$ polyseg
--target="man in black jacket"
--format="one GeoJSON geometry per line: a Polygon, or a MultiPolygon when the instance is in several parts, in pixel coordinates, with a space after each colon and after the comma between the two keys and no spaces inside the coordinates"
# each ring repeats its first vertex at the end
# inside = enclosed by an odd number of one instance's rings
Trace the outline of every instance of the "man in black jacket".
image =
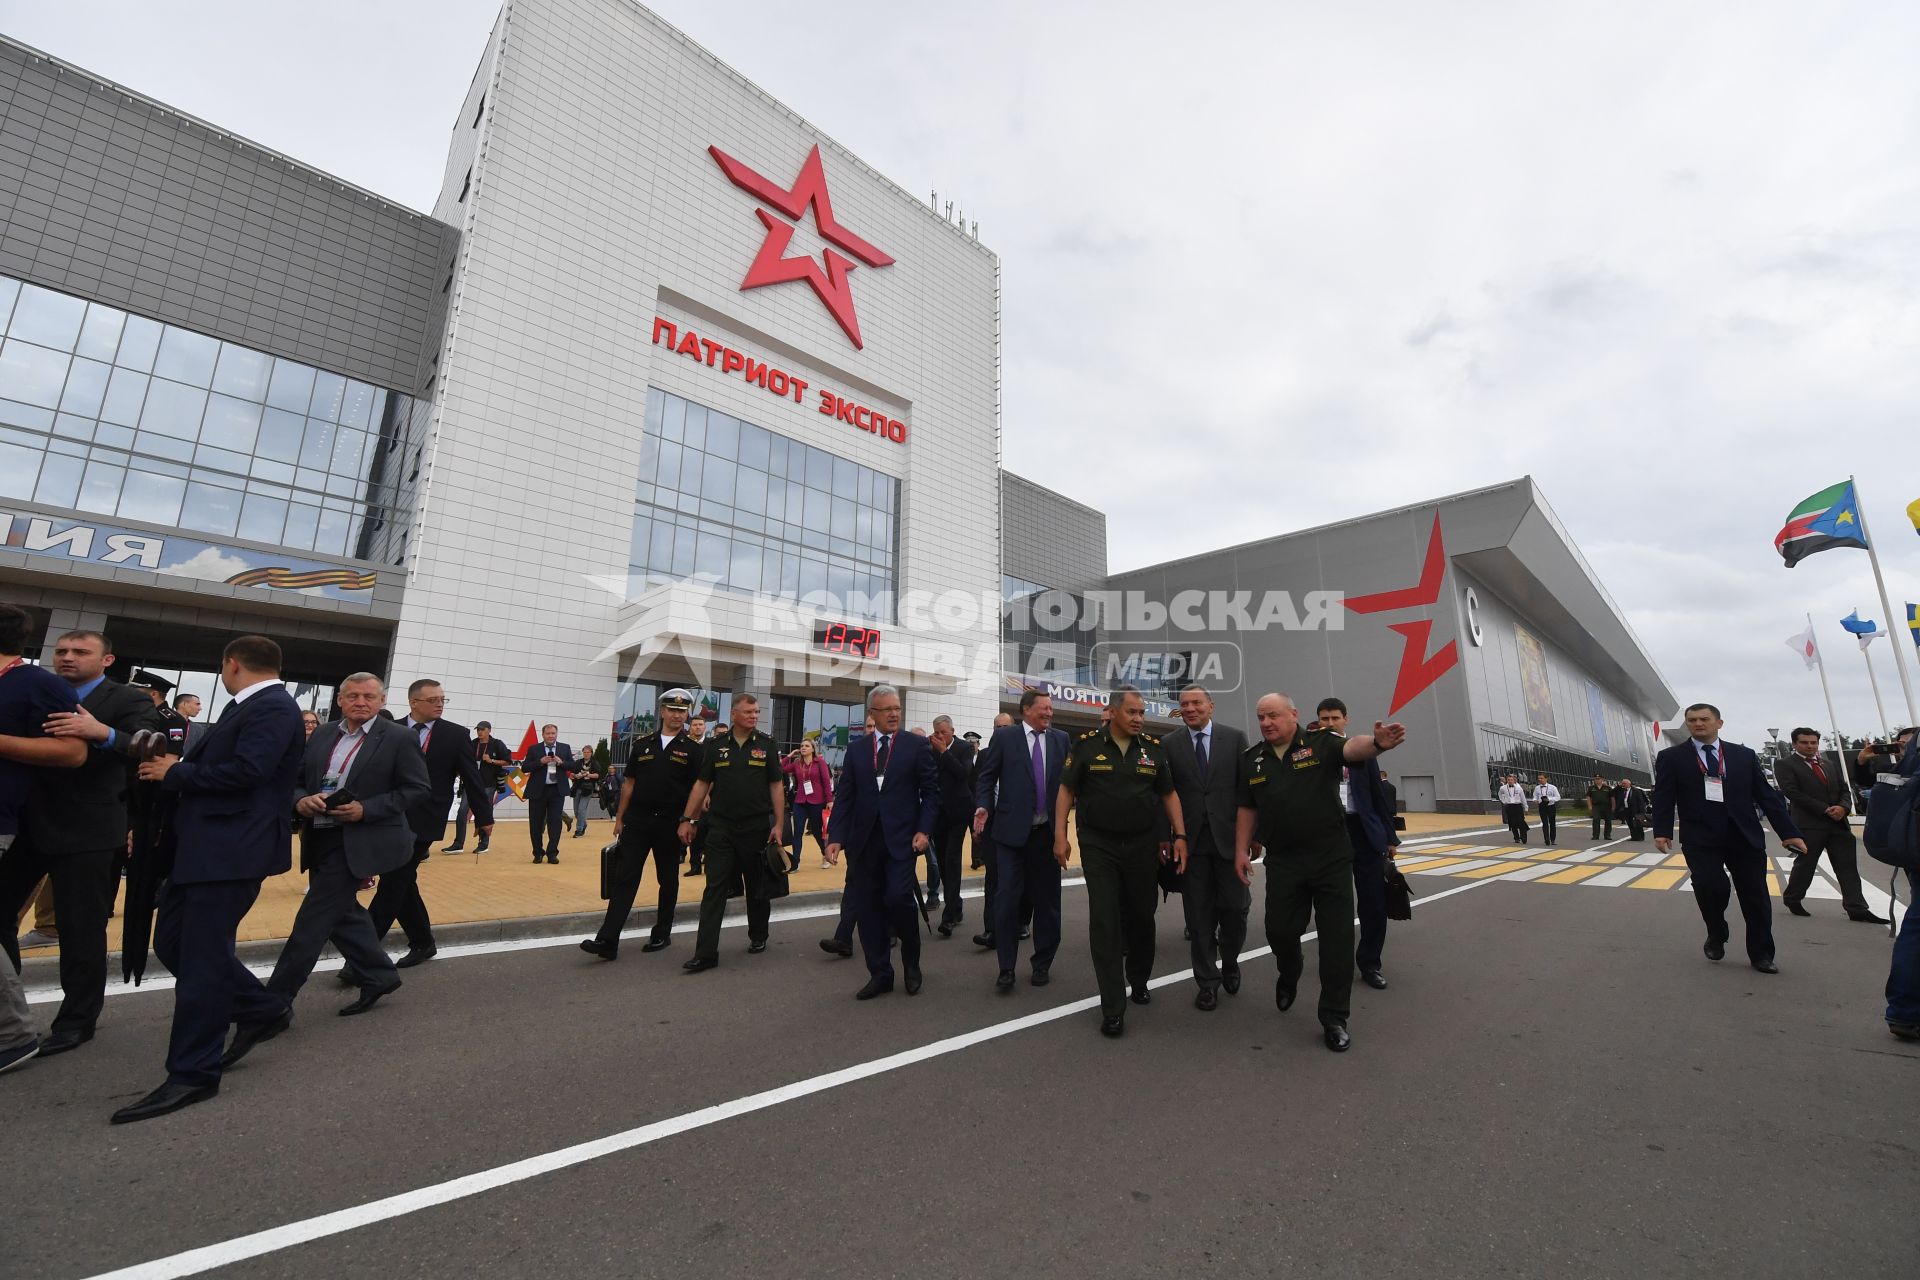
{"type": "Polygon", "coordinates": [[[939,820],[932,834],[941,883],[946,891],[939,934],[949,938],[964,916],[961,888],[962,852],[975,806],[971,781],[974,770],[974,749],[972,743],[956,736],[952,718],[943,714],[934,719],[929,741],[934,751],[940,786],[939,820]]]}
{"type": "Polygon", "coordinates": [[[464,853],[469,815],[474,815],[479,838],[474,851],[476,856],[489,850],[493,819],[492,802],[504,785],[507,774],[513,766],[513,754],[506,745],[493,737],[491,723],[483,720],[474,725],[473,754],[482,786],[478,792],[468,791],[463,783],[461,805],[456,819],[454,841],[441,850],[442,854],[464,853]]]}
{"type": "MultiPolygon", "coordinates": [[[[48,737],[78,738],[89,744],[85,762],[77,771],[37,772],[26,806],[21,836],[0,858],[0,913],[10,920],[26,903],[43,877],[51,879],[60,940],[59,961],[63,1002],[40,1049],[41,1057],[66,1052],[92,1040],[103,1005],[107,973],[107,928],[118,886],[113,869],[127,842],[130,769],[125,749],[138,730],[164,730],[161,714],[145,693],[106,678],[114,659],[109,639],[97,631],[70,631],[55,639],[53,671],[72,688],[76,710],[50,716],[42,729],[48,737]]],[[[18,966],[17,941],[9,929],[2,944],[18,966]]]]}

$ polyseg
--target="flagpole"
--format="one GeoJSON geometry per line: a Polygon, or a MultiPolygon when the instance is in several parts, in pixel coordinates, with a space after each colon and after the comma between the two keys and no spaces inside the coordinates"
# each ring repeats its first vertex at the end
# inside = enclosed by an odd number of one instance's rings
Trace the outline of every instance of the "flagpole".
{"type": "MultiPolygon", "coordinates": [[[[1832,701],[1828,679],[1824,664],[1824,653],[1816,637],[1813,645],[1825,703],[1829,716],[1829,723],[1835,745],[1836,757],[1840,765],[1842,780],[1849,780],[1853,775],[1846,767],[1846,746],[1840,735],[1837,718],[1832,701]]],[[[1844,788],[1846,795],[1846,806],[1851,815],[1854,811],[1853,788],[1850,782],[1844,788]]],[[[1814,634],[1810,612],[1807,616],[1809,634],[1814,634]]]]}
{"type": "MultiPolygon", "coordinates": [[[[1884,610],[1883,616],[1889,620],[1889,627],[1894,616],[1877,555],[1877,549],[1870,535],[1864,515],[1864,505],[1859,499],[1856,479],[1850,475],[1849,482],[1853,487],[1855,510],[1860,520],[1860,532],[1869,553],[1870,562],[1884,610]]],[[[1904,694],[1909,724],[1920,723],[1920,709],[1916,708],[1914,691],[1905,661],[1905,654],[1896,647],[1894,660],[1904,694]]]]}
{"type": "Polygon", "coordinates": [[[1894,739],[1885,710],[1877,680],[1870,657],[1870,642],[1861,644],[1861,651],[1866,664],[1877,710],[1881,717],[1886,741],[1890,744],[1894,739]]]}

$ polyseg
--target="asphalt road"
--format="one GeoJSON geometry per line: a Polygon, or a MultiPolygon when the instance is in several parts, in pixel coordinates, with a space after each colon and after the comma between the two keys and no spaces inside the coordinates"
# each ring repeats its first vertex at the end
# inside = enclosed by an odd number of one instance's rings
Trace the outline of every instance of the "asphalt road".
{"type": "MultiPolygon", "coordinates": [[[[1312,1012],[1313,955],[1299,1006],[1276,1012],[1271,958],[1250,960],[1244,990],[1210,1015],[1192,1008],[1190,981],[1173,980],[1109,1042],[1087,1008],[1049,1017],[1092,996],[1082,890],[1068,889],[1066,936],[1050,987],[995,994],[993,961],[961,937],[926,942],[926,991],[856,1004],[863,968],[817,950],[828,919],[776,921],[769,953],[747,956],[743,928],[728,929],[718,971],[684,976],[691,941],[605,965],[568,945],[446,957],[408,973],[406,987],[365,1018],[334,1018],[345,996],[327,974],[303,991],[293,1028],[230,1072],[219,1098],[155,1122],[110,1128],[107,1115],[161,1081],[170,992],[115,995],[95,1043],[0,1080],[14,1155],[0,1181],[0,1253],[7,1275],[80,1277],[172,1258],[147,1274],[490,1276],[1253,1275],[1293,1268],[1330,1276],[1913,1276],[1920,1239],[1920,1051],[1884,1031],[1885,931],[1847,923],[1831,901],[1811,920],[1775,916],[1782,974],[1704,961],[1690,894],[1415,877],[1416,893],[1443,894],[1389,934],[1386,992],[1356,988],[1350,1054],[1325,1051],[1312,1012]]],[[[1177,900],[1160,913],[1158,975],[1187,964],[1177,900]]]]}

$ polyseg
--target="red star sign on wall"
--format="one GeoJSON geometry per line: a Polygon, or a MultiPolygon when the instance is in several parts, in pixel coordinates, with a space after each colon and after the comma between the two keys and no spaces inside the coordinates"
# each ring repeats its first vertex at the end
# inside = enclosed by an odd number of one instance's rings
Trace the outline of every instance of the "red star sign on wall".
{"type": "Polygon", "coordinates": [[[858,350],[863,344],[850,288],[850,274],[860,263],[874,268],[891,265],[895,259],[841,225],[833,213],[818,144],[814,145],[790,188],[784,189],[711,145],[709,153],[732,183],[783,215],[787,222],[763,209],[755,211],[767,234],[740,287],[741,291],[793,281],[806,281],[858,350]],[[858,263],[831,248],[824,250],[824,267],[811,256],[786,257],[795,227],[810,204],[821,238],[858,259],[858,263]]]}
{"type": "MultiPolygon", "coordinates": [[[[1430,657],[1425,653],[1433,622],[1425,619],[1388,625],[1403,637],[1403,651],[1388,713],[1390,717],[1431,686],[1458,662],[1457,642],[1450,641],[1430,657]]],[[[1419,581],[1411,587],[1346,599],[1344,607],[1360,615],[1435,605],[1438,600],[1445,574],[1446,562],[1439,517],[1435,514],[1419,581]]]]}

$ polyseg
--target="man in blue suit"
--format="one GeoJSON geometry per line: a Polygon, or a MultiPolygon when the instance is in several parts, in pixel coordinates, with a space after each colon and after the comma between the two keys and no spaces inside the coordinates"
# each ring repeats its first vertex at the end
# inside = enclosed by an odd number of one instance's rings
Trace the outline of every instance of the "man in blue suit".
{"type": "MultiPolygon", "coordinates": [[[[1388,925],[1386,894],[1387,874],[1398,845],[1394,829],[1394,817],[1376,759],[1345,764],[1342,797],[1353,855],[1356,913],[1359,923],[1355,962],[1365,984],[1378,991],[1388,986],[1382,971],[1382,956],[1388,925]]],[[[1315,711],[1322,727],[1345,738],[1349,710],[1341,699],[1330,697],[1322,700],[1315,711]]]]}
{"type": "Polygon", "coordinates": [[[1014,986],[1021,930],[1020,911],[1023,897],[1031,901],[1033,945],[1031,983],[1045,986],[1061,935],[1061,867],[1053,857],[1055,810],[1062,770],[1069,745],[1065,732],[1051,728],[1053,711],[1048,694],[1030,689],[1021,694],[1021,723],[996,729],[982,758],[976,784],[975,835],[991,829],[997,872],[991,926],[999,959],[998,991],[1009,994],[1014,986]]]}
{"type": "Polygon", "coordinates": [[[1755,811],[1762,810],[1787,849],[1804,853],[1805,845],[1791,819],[1786,803],[1766,778],[1753,750],[1720,740],[1722,720],[1716,707],[1705,703],[1689,706],[1684,713],[1690,742],[1662,750],[1656,758],[1652,803],[1656,849],[1665,854],[1672,846],[1676,810],[1682,832],[1680,839],[1696,900],[1709,932],[1703,948],[1708,960],[1721,961],[1730,932],[1725,916],[1731,888],[1738,896],[1747,931],[1747,951],[1753,967],[1763,973],[1776,973],[1764,834],[1755,811]]]}
{"type": "Polygon", "coordinates": [[[544,859],[557,866],[559,843],[564,821],[565,800],[571,792],[571,773],[574,761],[569,745],[558,741],[556,724],[542,726],[542,742],[528,749],[524,763],[526,782],[524,797],[527,803],[532,842],[532,860],[536,865],[544,859]]]}
{"type": "Polygon", "coordinates": [[[902,699],[894,687],[880,684],[868,694],[867,711],[874,725],[873,733],[850,742],[835,786],[826,857],[836,863],[843,849],[849,856],[846,893],[853,899],[855,922],[871,977],[856,996],[863,1001],[894,990],[894,974],[890,959],[892,936],[900,937],[907,994],[921,990],[920,941],[915,900],[918,855],[928,851],[939,815],[940,783],[934,752],[924,736],[901,732],[902,699]]]}
{"type": "Polygon", "coordinates": [[[273,1022],[287,1006],[236,958],[236,929],[257,898],[263,878],[287,872],[291,863],[291,807],[307,741],[299,707],[279,680],[281,649],[268,637],[247,634],[230,642],[223,651],[220,680],[233,699],[212,726],[196,734],[187,758],[162,756],[139,765],[140,780],[160,783],[163,794],[174,798],[174,858],[162,891],[153,946],[177,982],[165,1084],[111,1117],[118,1124],[161,1116],[218,1094],[228,1026],[273,1022]]]}

